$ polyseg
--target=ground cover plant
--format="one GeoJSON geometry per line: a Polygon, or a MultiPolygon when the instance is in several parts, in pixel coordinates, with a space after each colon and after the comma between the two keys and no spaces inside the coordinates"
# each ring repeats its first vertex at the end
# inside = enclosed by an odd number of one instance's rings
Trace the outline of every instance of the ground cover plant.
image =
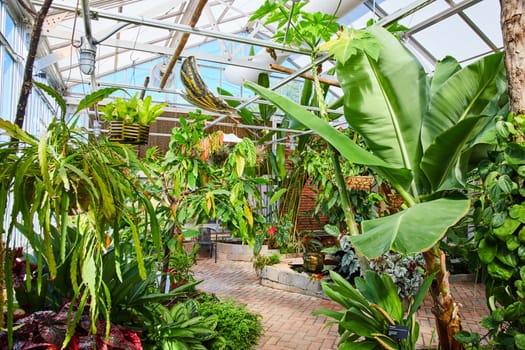
{"type": "MultiPolygon", "coordinates": [[[[260,315],[247,310],[245,305],[241,305],[233,301],[221,301],[216,298],[208,296],[200,303],[199,308],[200,313],[204,316],[210,316],[215,315],[218,319],[218,323],[216,329],[218,336],[222,337],[225,341],[225,350],[248,350],[252,349],[256,346],[263,331],[260,315]]],[[[215,346],[210,349],[217,349],[215,346]]]]}

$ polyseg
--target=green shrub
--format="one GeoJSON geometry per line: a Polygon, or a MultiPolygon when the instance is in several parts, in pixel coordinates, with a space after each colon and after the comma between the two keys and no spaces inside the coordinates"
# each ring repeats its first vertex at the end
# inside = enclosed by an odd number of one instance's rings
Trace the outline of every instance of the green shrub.
{"type": "Polygon", "coordinates": [[[253,266],[256,271],[257,275],[260,275],[261,272],[264,267],[265,266],[278,264],[280,261],[280,254],[273,254],[270,256],[262,255],[258,255],[254,258],[253,262],[253,266]]]}
{"type": "Polygon", "coordinates": [[[221,301],[210,298],[205,298],[205,301],[201,302],[199,309],[200,313],[204,318],[213,315],[217,316],[218,322],[217,326],[215,330],[218,336],[223,338],[226,342],[225,350],[248,350],[254,348],[258,341],[263,329],[261,322],[261,315],[253,313],[247,310],[245,305],[239,305],[232,301],[221,301]]]}

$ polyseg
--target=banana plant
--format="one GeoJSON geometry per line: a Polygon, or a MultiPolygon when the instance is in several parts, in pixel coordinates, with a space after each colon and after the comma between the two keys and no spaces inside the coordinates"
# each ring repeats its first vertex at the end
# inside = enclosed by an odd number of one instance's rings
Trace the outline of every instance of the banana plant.
{"type": "MultiPolygon", "coordinates": [[[[388,180],[403,197],[408,207],[397,214],[363,223],[363,234],[352,238],[354,245],[369,258],[374,258],[391,249],[408,254],[427,250],[442,238],[447,229],[467,213],[469,206],[469,200],[456,194],[450,196],[450,191],[462,189],[467,161],[460,156],[475,145],[477,135],[490,120],[490,116],[498,112],[500,98],[505,92],[502,54],[494,54],[456,72],[440,83],[436,81],[430,83],[422,66],[412,54],[387,31],[378,27],[371,27],[367,31],[376,38],[381,46],[379,57],[375,60],[364,52],[355,50],[352,56],[344,61],[338,60],[337,75],[343,87],[345,116],[350,126],[365,138],[369,151],[360,147],[344,134],[288,98],[250,82],[244,84],[273,103],[291,116],[323,137],[351,162],[368,166],[388,180]],[[430,85],[437,91],[429,95],[430,85]]],[[[446,67],[438,65],[435,74],[440,77],[446,67]]]]}
{"type": "MultiPolygon", "coordinates": [[[[367,257],[374,258],[391,249],[407,254],[425,251],[429,269],[441,269],[443,265],[436,245],[450,227],[457,223],[469,211],[470,201],[462,195],[469,156],[489,131],[493,116],[504,111],[506,87],[502,53],[490,55],[462,69],[449,59],[437,65],[433,80],[429,79],[424,69],[412,53],[387,31],[377,26],[373,26],[364,31],[345,28],[334,42],[325,45],[337,60],[336,71],[343,90],[345,117],[350,126],[366,140],[368,150],[361,148],[343,134],[296,103],[274,92],[249,82],[244,84],[324,138],[349,161],[367,166],[386,179],[405,200],[406,209],[392,215],[362,222],[362,234],[352,237],[352,244],[367,257]]],[[[446,273],[436,275],[443,283],[446,273]]],[[[445,334],[440,334],[440,339],[446,340],[445,334]]]]}

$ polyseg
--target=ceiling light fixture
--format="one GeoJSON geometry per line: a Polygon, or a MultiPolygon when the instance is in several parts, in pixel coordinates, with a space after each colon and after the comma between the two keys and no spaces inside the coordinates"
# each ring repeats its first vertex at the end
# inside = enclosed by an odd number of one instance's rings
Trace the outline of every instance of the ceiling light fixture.
{"type": "Polygon", "coordinates": [[[96,46],[92,43],[86,37],[82,37],[81,40],[80,52],[79,61],[79,66],[82,73],[86,75],[90,75],[94,73],[95,69],[96,55],[96,46]]]}

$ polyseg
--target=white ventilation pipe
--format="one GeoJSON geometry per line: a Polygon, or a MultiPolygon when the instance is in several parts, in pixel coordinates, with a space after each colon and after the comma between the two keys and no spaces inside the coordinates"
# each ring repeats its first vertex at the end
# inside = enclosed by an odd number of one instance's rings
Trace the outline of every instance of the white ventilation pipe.
{"type": "MultiPolygon", "coordinates": [[[[225,70],[224,75],[226,80],[231,83],[237,85],[242,85],[244,80],[248,80],[253,82],[257,82],[259,75],[262,71],[258,69],[254,68],[239,67],[237,66],[229,65],[225,70]]],[[[266,50],[262,50],[254,56],[248,59],[254,66],[263,67],[268,67],[271,63],[277,64],[281,64],[288,58],[290,54],[282,51],[276,51],[277,58],[275,61],[266,50]]]]}
{"type": "Polygon", "coordinates": [[[334,11],[337,17],[341,18],[353,9],[359,5],[364,1],[362,0],[310,0],[308,4],[303,7],[304,11],[313,13],[317,12],[321,12],[327,14],[334,14],[334,11]]]}

